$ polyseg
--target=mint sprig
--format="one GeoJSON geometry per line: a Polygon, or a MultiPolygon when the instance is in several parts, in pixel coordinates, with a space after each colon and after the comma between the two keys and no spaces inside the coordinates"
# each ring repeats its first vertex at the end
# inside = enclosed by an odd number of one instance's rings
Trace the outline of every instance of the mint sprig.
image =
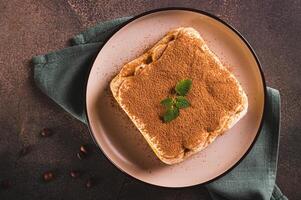
{"type": "Polygon", "coordinates": [[[166,123],[171,121],[175,119],[179,116],[179,113],[180,109],[189,107],[190,106],[190,102],[185,97],[191,88],[192,84],[192,80],[188,79],[184,79],[186,80],[182,80],[177,83],[175,88],[176,94],[176,96],[163,99],[160,103],[162,105],[167,109],[162,117],[164,122],[166,123]]]}

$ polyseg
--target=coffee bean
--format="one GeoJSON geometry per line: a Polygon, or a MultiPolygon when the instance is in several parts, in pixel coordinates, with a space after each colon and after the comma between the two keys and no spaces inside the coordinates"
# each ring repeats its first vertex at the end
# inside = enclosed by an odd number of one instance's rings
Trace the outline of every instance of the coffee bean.
{"type": "Polygon", "coordinates": [[[80,152],[77,153],[77,157],[81,160],[85,158],[86,157],[86,153],[85,155],[84,153],[80,151],[80,152]]]}
{"type": "Polygon", "coordinates": [[[94,182],[90,177],[86,182],[85,186],[86,186],[87,189],[90,189],[92,186],[93,188],[94,182]]]}
{"type": "Polygon", "coordinates": [[[43,177],[44,181],[48,182],[53,180],[54,178],[55,177],[53,172],[49,171],[47,173],[46,171],[43,175],[43,177]]]}
{"type": "Polygon", "coordinates": [[[72,170],[71,172],[70,170],[70,175],[72,178],[76,178],[80,176],[80,172],[76,170],[72,170]]]}
{"type": "Polygon", "coordinates": [[[22,157],[28,154],[31,150],[31,146],[25,146],[27,147],[23,147],[20,151],[19,153],[19,157],[22,157]]]}
{"type": "Polygon", "coordinates": [[[52,135],[52,131],[48,128],[45,128],[41,130],[40,135],[43,137],[48,137],[52,135]]]}
{"type": "Polygon", "coordinates": [[[12,182],[10,180],[6,179],[7,180],[2,180],[1,183],[1,188],[4,189],[8,189],[12,187],[12,182]]]}
{"type": "Polygon", "coordinates": [[[85,154],[89,153],[88,152],[87,147],[86,145],[81,145],[80,147],[80,151],[85,154]]]}

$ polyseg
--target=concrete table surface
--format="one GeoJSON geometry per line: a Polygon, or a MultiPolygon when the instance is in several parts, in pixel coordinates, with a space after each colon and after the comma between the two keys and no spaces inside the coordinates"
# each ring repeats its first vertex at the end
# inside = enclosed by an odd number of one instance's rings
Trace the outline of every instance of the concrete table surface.
{"type": "Polygon", "coordinates": [[[44,95],[35,86],[33,80],[33,70],[30,64],[30,60],[33,55],[42,54],[67,46],[69,38],[97,22],[123,16],[135,15],[147,10],[169,6],[181,6],[197,8],[215,14],[238,29],[247,39],[255,49],[262,64],[268,85],[280,90],[282,99],[282,119],[280,152],[278,168],[277,182],[287,196],[291,199],[301,199],[301,100],[301,66],[300,36],[301,28],[301,1],[295,1],[185,1],[180,0],[152,1],[128,0],[121,1],[113,0],[100,1],[95,0],[0,0],[0,7],[0,180],[9,180],[9,189],[0,189],[0,199],[150,199],[165,200],[186,199],[210,199],[204,187],[197,187],[182,189],[165,189],[144,184],[126,176],[113,166],[100,152],[94,144],[85,126],[70,116],[44,95]],[[84,160],[80,160],[75,156],[81,144],[87,144],[92,154],[84,160]],[[47,184],[42,181],[42,173],[49,170],[54,170],[56,178],[47,184]],[[41,138],[38,133],[44,127],[51,128],[53,135],[48,138],[41,138]],[[73,169],[79,169],[82,173],[78,179],[71,179],[68,173],[73,169]],[[86,190],[84,181],[93,176],[95,182],[94,187],[86,190]],[[22,157],[19,152],[22,148],[30,146],[29,152],[24,152],[22,157]]]}

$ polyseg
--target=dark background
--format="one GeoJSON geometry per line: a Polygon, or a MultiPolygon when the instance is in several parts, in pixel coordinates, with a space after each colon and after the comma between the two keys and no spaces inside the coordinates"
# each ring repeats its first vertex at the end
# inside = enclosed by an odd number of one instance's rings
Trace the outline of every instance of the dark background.
{"type": "Polygon", "coordinates": [[[94,145],[85,126],[67,114],[44,95],[34,86],[32,65],[30,67],[30,59],[33,55],[42,54],[65,47],[70,37],[101,21],[123,16],[135,15],[147,10],[169,6],[181,6],[197,8],[215,14],[238,29],[247,39],[255,49],[262,64],[268,86],[280,89],[282,100],[282,120],[280,154],[278,168],[277,182],[287,196],[291,199],[301,199],[301,135],[301,100],[301,65],[300,37],[301,31],[301,1],[185,1],[181,0],[173,1],[149,1],[127,0],[122,1],[112,0],[101,1],[71,0],[0,0],[0,180],[10,180],[11,186],[8,190],[0,189],[0,199],[150,199],[165,200],[196,199],[209,199],[206,190],[202,187],[198,187],[182,189],[166,189],[146,185],[124,175],[108,162],[94,145]],[[88,144],[92,153],[86,160],[80,160],[75,156],[81,144],[88,144]],[[54,170],[57,178],[49,183],[42,182],[43,171],[54,170]],[[48,138],[39,138],[39,131],[45,127],[51,128],[54,134],[48,138]],[[68,174],[71,169],[82,169],[82,176],[78,179],[72,180],[68,174]],[[97,184],[88,191],[85,187],[85,180],[93,176],[97,184]],[[19,156],[19,151],[25,146],[30,146],[31,150],[25,156],[19,156]]]}

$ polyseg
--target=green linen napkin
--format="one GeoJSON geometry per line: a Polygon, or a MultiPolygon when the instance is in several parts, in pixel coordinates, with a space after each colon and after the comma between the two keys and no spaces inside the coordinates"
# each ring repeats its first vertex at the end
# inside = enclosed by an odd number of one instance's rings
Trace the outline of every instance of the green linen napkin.
{"type": "MultiPolygon", "coordinates": [[[[86,115],[84,109],[84,93],[87,74],[105,39],[111,35],[114,30],[122,23],[131,18],[126,17],[117,19],[99,24],[76,36],[72,40],[72,46],[62,50],[39,56],[33,57],[32,61],[34,68],[34,76],[36,84],[44,93],[69,113],[82,122],[86,124],[86,115]]],[[[252,149],[242,162],[229,173],[217,180],[207,185],[206,186],[213,200],[286,200],[286,198],[275,184],[278,152],[279,140],[280,112],[280,96],[278,91],[271,88],[267,88],[268,96],[267,113],[261,133],[258,139],[252,149]]]]}

